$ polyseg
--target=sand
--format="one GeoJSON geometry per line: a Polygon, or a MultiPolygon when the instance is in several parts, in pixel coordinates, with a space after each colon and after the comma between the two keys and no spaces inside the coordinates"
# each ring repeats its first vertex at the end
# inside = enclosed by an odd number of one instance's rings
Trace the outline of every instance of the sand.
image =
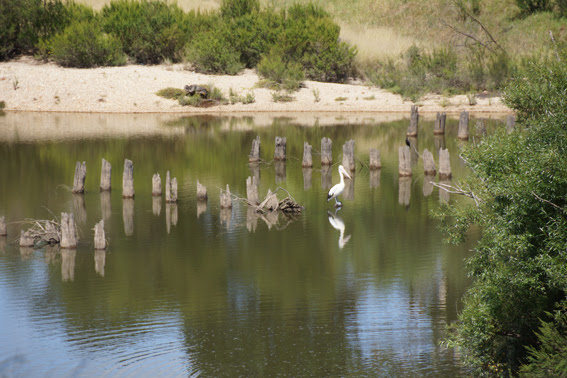
{"type": "MultiPolygon", "coordinates": [[[[339,84],[305,81],[304,87],[292,95],[294,100],[290,102],[274,102],[272,90],[257,87],[258,75],[252,70],[245,70],[242,74],[234,76],[222,75],[205,75],[186,70],[182,64],[148,66],[140,65],[86,69],[64,68],[52,63],[42,63],[25,56],[17,60],[0,63],[0,100],[5,102],[5,111],[49,112],[116,113],[132,113],[227,114],[272,112],[283,113],[313,112],[336,113],[399,113],[408,113],[413,103],[382,89],[361,83],[339,84]],[[180,105],[176,100],[165,99],[154,94],[159,90],[168,87],[182,88],[188,84],[211,84],[220,89],[227,98],[231,88],[238,95],[254,94],[255,102],[248,104],[221,105],[208,108],[198,108],[180,105]]],[[[471,106],[466,95],[447,97],[435,95],[427,96],[418,102],[420,113],[446,112],[452,114],[467,110],[474,113],[503,114],[511,112],[498,97],[489,97],[479,93],[476,97],[476,105],[471,106]]]]}

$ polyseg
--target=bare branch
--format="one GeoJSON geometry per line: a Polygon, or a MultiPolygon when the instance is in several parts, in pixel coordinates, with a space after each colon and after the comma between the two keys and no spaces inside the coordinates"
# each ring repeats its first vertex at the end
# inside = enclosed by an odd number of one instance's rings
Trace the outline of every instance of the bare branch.
{"type": "Polygon", "coordinates": [[[482,202],[482,199],[476,196],[472,191],[468,191],[459,187],[448,184],[440,183],[436,183],[432,181],[430,183],[440,189],[452,194],[456,194],[465,196],[473,199],[478,207],[480,202],[482,202]]]}
{"type": "Polygon", "coordinates": [[[531,194],[535,196],[537,199],[541,201],[549,204],[556,208],[565,212],[565,209],[547,200],[542,198],[532,191],[531,194]]]}
{"type": "Polygon", "coordinates": [[[482,22],[481,22],[475,17],[469,13],[463,5],[455,1],[454,3],[460,8],[465,15],[478,24],[485,33],[496,46],[505,54],[507,54],[505,50],[501,47],[491,34],[486,28],[482,22]]]}
{"type": "Polygon", "coordinates": [[[495,54],[495,50],[493,49],[483,42],[479,40],[479,39],[472,35],[459,30],[443,21],[442,20],[442,24],[448,27],[454,31],[462,35],[475,41],[479,44],[487,49],[495,54]]]}

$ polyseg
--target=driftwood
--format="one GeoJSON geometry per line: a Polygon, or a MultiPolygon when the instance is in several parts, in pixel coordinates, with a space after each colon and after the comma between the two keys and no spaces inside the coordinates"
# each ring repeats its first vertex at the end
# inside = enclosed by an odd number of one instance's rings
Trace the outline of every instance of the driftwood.
{"type": "Polygon", "coordinates": [[[441,135],[445,133],[446,119],[446,113],[444,112],[440,113],[438,112],[436,116],[436,119],[434,127],[434,135],[441,135]]]}
{"type": "Polygon", "coordinates": [[[312,153],[312,146],[310,145],[306,142],[304,142],[304,150],[303,154],[302,167],[305,168],[309,168],[313,166],[312,153]]]}
{"type": "Polygon", "coordinates": [[[261,147],[260,138],[258,135],[253,141],[251,151],[249,157],[249,162],[259,162],[260,160],[260,153],[261,147]]]}
{"type": "Polygon", "coordinates": [[[133,164],[131,160],[125,159],[123,175],[123,198],[133,198],[135,193],[134,190],[133,168],[133,164]]]}
{"type": "Polygon", "coordinates": [[[6,217],[2,216],[0,218],[0,236],[6,236],[7,234],[7,229],[5,221],[5,218],[6,217]]]}
{"type": "Polygon", "coordinates": [[[323,137],[321,141],[321,164],[324,165],[332,165],[333,160],[332,155],[332,140],[326,137],[323,137]]]}
{"type": "Polygon", "coordinates": [[[403,177],[412,176],[411,161],[410,147],[406,145],[407,146],[399,147],[399,176],[403,177]]]}
{"type": "Polygon", "coordinates": [[[81,163],[77,161],[75,171],[73,187],[72,192],[78,194],[82,194],[85,190],[84,186],[86,175],[86,162],[81,163]]]}
{"type": "Polygon", "coordinates": [[[185,85],[184,89],[187,95],[192,96],[196,95],[197,93],[201,98],[205,99],[209,99],[209,91],[206,87],[199,85],[191,84],[193,85],[185,85]]]}
{"type": "Polygon", "coordinates": [[[419,113],[417,105],[412,105],[411,108],[410,122],[407,131],[407,136],[417,136],[418,134],[418,129],[419,113]]]}
{"type": "Polygon", "coordinates": [[[343,159],[342,164],[347,171],[354,172],[356,168],[356,164],[354,151],[355,147],[355,141],[353,140],[348,140],[343,146],[343,159]]]}
{"type": "Polygon", "coordinates": [[[77,247],[77,234],[74,216],[72,213],[61,213],[61,239],[60,244],[62,248],[72,249],[77,247]]]}
{"type": "Polygon", "coordinates": [[[35,239],[28,229],[25,233],[22,229],[19,241],[20,248],[21,247],[33,247],[35,242],[35,239]]]}
{"type": "Polygon", "coordinates": [[[282,137],[276,136],[275,141],[275,145],[274,160],[279,161],[287,160],[286,159],[286,137],[282,137]]]}
{"type": "Polygon", "coordinates": [[[427,149],[425,149],[423,153],[424,174],[428,176],[433,176],[436,174],[436,170],[435,165],[433,154],[427,149]]]}
{"type": "Polygon", "coordinates": [[[460,115],[458,133],[457,138],[463,140],[468,140],[469,136],[469,129],[468,131],[469,123],[469,114],[467,111],[463,111],[460,115]]]}
{"type": "Polygon", "coordinates": [[[161,178],[159,174],[160,173],[155,173],[152,177],[152,196],[161,196],[162,193],[161,178]]]}
{"type": "Polygon", "coordinates": [[[448,149],[440,149],[439,152],[439,177],[441,180],[450,179],[452,176],[451,168],[450,163],[450,157],[448,149]]]}
{"type": "Polygon", "coordinates": [[[200,183],[198,179],[197,182],[197,199],[201,201],[206,201],[208,196],[206,187],[201,184],[200,183]]]}
{"type": "Polygon", "coordinates": [[[372,170],[380,169],[381,167],[381,161],[380,152],[379,150],[374,148],[370,148],[369,153],[369,168],[372,170]]]}
{"type": "Polygon", "coordinates": [[[106,249],[106,243],[104,227],[104,220],[102,220],[96,224],[95,227],[94,246],[95,250],[102,250],[106,249]]]}
{"type": "Polygon", "coordinates": [[[103,158],[102,161],[101,173],[100,190],[103,191],[110,191],[111,189],[111,164],[103,158]]]}
{"type": "Polygon", "coordinates": [[[221,188],[220,195],[220,205],[221,209],[227,209],[232,208],[232,201],[230,192],[229,185],[227,184],[225,193],[221,188]]]}

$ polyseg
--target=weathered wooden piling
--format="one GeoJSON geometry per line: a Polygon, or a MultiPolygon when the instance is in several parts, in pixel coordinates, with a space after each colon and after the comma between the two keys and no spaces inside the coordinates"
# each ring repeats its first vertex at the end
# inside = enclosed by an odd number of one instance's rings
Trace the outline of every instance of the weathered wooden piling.
{"type": "Polygon", "coordinates": [[[94,254],[95,268],[95,272],[101,276],[102,277],[104,277],[105,273],[105,262],[106,254],[105,250],[95,250],[94,254]]]}
{"type": "Polygon", "coordinates": [[[167,203],[165,207],[165,212],[166,212],[165,216],[166,220],[166,229],[168,234],[170,233],[171,227],[172,226],[176,226],[178,221],[178,207],[176,203],[167,203]]]}
{"type": "Polygon", "coordinates": [[[260,149],[261,145],[260,142],[260,138],[258,135],[253,141],[251,151],[249,157],[249,162],[259,162],[260,160],[260,149]]]}
{"type": "Polygon", "coordinates": [[[197,199],[197,218],[199,218],[201,214],[205,213],[207,209],[207,204],[206,200],[197,199]]]}
{"type": "Polygon", "coordinates": [[[87,220],[87,212],[86,208],[85,199],[83,195],[79,194],[74,194],[72,195],[73,199],[73,208],[77,223],[81,224],[85,224],[87,220]]]}
{"type": "Polygon", "coordinates": [[[304,190],[308,190],[311,189],[312,185],[312,175],[313,169],[311,168],[302,168],[304,183],[304,190]]]}
{"type": "Polygon", "coordinates": [[[464,140],[468,140],[469,136],[469,113],[466,111],[462,111],[460,115],[459,121],[458,136],[457,134],[458,139],[464,140]]]}
{"type": "Polygon", "coordinates": [[[355,141],[353,140],[348,140],[343,146],[343,159],[342,164],[344,168],[348,171],[353,172],[356,170],[356,165],[354,149],[355,149],[355,141]]]}
{"type": "Polygon", "coordinates": [[[516,118],[514,114],[511,114],[507,116],[507,132],[508,134],[512,133],[515,129],[515,126],[516,118]]]}
{"type": "Polygon", "coordinates": [[[227,184],[226,188],[226,192],[221,189],[220,194],[220,205],[221,209],[227,209],[232,208],[232,203],[229,185],[227,184]]]}
{"type": "Polygon", "coordinates": [[[84,186],[86,175],[86,162],[81,163],[77,161],[75,171],[73,187],[72,192],[78,194],[82,194],[85,190],[84,186]]]}
{"type": "Polygon", "coordinates": [[[247,195],[247,199],[249,204],[254,205],[254,206],[259,204],[258,189],[258,183],[255,176],[249,176],[246,181],[247,195]]]}
{"type": "Polygon", "coordinates": [[[61,213],[61,237],[60,244],[61,248],[68,249],[72,249],[77,247],[77,233],[74,216],[72,213],[61,213]]]}
{"type": "Polygon", "coordinates": [[[287,174],[286,173],[286,162],[284,161],[278,160],[280,161],[275,161],[274,167],[275,169],[275,180],[278,184],[286,181],[287,174]]]}
{"type": "Polygon", "coordinates": [[[433,154],[427,149],[425,149],[423,153],[424,174],[427,176],[435,176],[436,172],[435,164],[433,154]]]}
{"type": "Polygon", "coordinates": [[[321,188],[325,190],[331,188],[332,186],[332,167],[328,165],[322,165],[321,170],[321,188]]]}
{"type": "Polygon", "coordinates": [[[197,199],[202,201],[206,201],[208,196],[206,187],[204,185],[200,184],[199,180],[197,180],[197,199]]]}
{"type": "Polygon", "coordinates": [[[110,219],[111,215],[112,215],[111,200],[111,195],[109,191],[102,191],[104,192],[100,192],[100,198],[101,212],[103,219],[110,219]]]}
{"type": "Polygon", "coordinates": [[[61,257],[61,276],[63,281],[74,281],[74,274],[76,255],[76,249],[66,249],[60,251],[61,257]]]}
{"type": "Polygon", "coordinates": [[[406,176],[407,177],[400,177],[398,182],[399,186],[399,204],[402,205],[406,206],[406,207],[410,205],[411,188],[411,184],[412,180],[411,178],[406,176]]]}
{"type": "Polygon", "coordinates": [[[432,180],[435,178],[432,176],[426,176],[424,177],[423,188],[423,195],[426,197],[432,194],[434,187],[432,180]]]}
{"type": "Polygon", "coordinates": [[[417,136],[418,134],[418,129],[419,115],[418,106],[416,105],[412,105],[411,107],[410,122],[407,131],[407,136],[417,136]]]}
{"type": "Polygon", "coordinates": [[[276,136],[275,139],[275,145],[274,160],[279,161],[287,160],[286,159],[286,137],[282,137],[276,136]]]}
{"type": "Polygon", "coordinates": [[[162,199],[161,196],[152,196],[152,211],[154,215],[159,216],[161,213],[161,203],[162,199]]]}
{"type": "Polygon", "coordinates": [[[332,165],[333,161],[332,154],[332,140],[326,137],[324,137],[321,141],[321,165],[332,165]]]}
{"type": "Polygon", "coordinates": [[[95,250],[102,250],[106,249],[106,243],[104,227],[104,220],[102,220],[95,224],[95,228],[94,245],[95,250]]]}
{"type": "Polygon", "coordinates": [[[135,192],[134,193],[133,163],[131,160],[125,159],[123,177],[123,198],[134,198],[135,192]]]}
{"type": "Polygon", "coordinates": [[[440,149],[439,152],[439,178],[443,180],[447,179],[451,179],[452,175],[450,161],[450,157],[448,149],[440,149]]]}
{"type": "Polygon", "coordinates": [[[372,170],[380,169],[381,167],[381,161],[380,152],[378,149],[374,148],[370,148],[369,153],[369,168],[372,170]]]}
{"type": "Polygon", "coordinates": [[[304,168],[309,168],[313,166],[312,153],[312,146],[310,145],[306,142],[304,142],[304,148],[302,166],[304,168]]]}
{"type": "Polygon", "coordinates": [[[7,234],[7,229],[5,220],[5,216],[1,216],[0,219],[0,236],[6,236],[7,234]]]}
{"type": "Polygon", "coordinates": [[[25,231],[25,233],[22,229],[21,234],[19,241],[19,246],[22,247],[33,247],[34,245],[34,240],[35,240],[30,231],[30,230],[25,231]]]}
{"type": "Polygon", "coordinates": [[[171,172],[167,171],[166,178],[166,185],[165,192],[166,202],[169,203],[173,203],[177,202],[177,179],[175,178],[171,179],[170,177],[170,173],[171,172]]]}
{"type": "Polygon", "coordinates": [[[407,146],[399,147],[399,176],[403,177],[410,176],[412,175],[411,162],[411,157],[410,150],[409,146],[405,145],[407,146]]]}
{"type": "Polygon", "coordinates": [[[124,231],[126,236],[131,236],[134,232],[134,198],[123,198],[123,215],[124,231]]]}
{"type": "Polygon", "coordinates": [[[110,191],[111,189],[111,164],[103,158],[102,157],[101,176],[100,187],[100,191],[110,191]]]}
{"type": "Polygon", "coordinates": [[[152,196],[161,196],[162,192],[161,178],[159,174],[160,173],[155,173],[152,177],[152,196]]]}
{"type": "Polygon", "coordinates": [[[378,188],[380,185],[381,169],[376,169],[378,170],[370,170],[369,180],[369,184],[370,188],[378,188]]]}
{"type": "Polygon", "coordinates": [[[444,112],[439,113],[439,111],[436,115],[436,120],[434,126],[434,135],[441,135],[445,133],[446,119],[446,113],[444,112]]]}
{"type": "Polygon", "coordinates": [[[445,135],[436,135],[434,136],[435,150],[437,151],[441,148],[446,148],[446,146],[445,135]]]}

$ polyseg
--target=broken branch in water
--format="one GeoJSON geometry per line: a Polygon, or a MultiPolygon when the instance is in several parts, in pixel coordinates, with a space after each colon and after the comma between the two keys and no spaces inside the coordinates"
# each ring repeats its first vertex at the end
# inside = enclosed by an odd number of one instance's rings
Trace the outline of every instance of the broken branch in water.
{"type": "Polygon", "coordinates": [[[431,180],[431,184],[439,188],[440,189],[452,194],[456,194],[461,195],[472,198],[475,202],[477,206],[479,206],[479,202],[482,202],[482,199],[481,199],[475,195],[472,191],[463,189],[461,187],[455,186],[449,184],[441,183],[436,183],[432,181],[431,180]]]}

